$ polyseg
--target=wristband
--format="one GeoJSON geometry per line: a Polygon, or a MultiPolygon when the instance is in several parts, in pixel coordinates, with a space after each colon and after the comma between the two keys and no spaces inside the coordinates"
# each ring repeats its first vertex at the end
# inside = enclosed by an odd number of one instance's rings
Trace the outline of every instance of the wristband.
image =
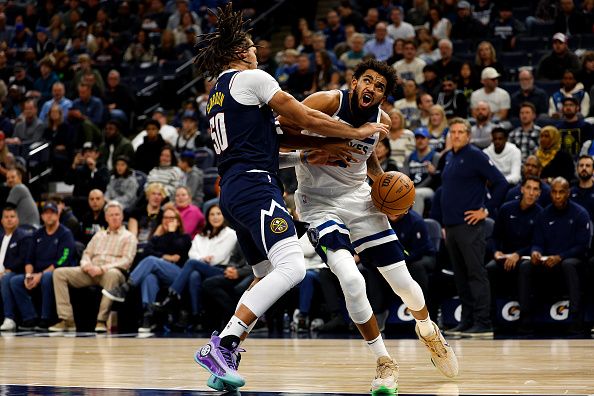
{"type": "Polygon", "coordinates": [[[280,152],[279,161],[279,169],[294,167],[300,164],[301,162],[301,155],[300,151],[295,151],[297,152],[281,153],[280,152]]]}

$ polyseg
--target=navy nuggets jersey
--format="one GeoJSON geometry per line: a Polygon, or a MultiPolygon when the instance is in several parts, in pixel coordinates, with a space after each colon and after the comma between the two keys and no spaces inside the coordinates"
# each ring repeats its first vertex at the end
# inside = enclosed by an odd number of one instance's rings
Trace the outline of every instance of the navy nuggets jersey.
{"type": "Polygon", "coordinates": [[[268,74],[260,70],[249,70],[243,71],[229,70],[222,73],[211,91],[206,109],[211,129],[211,136],[216,154],[219,173],[224,181],[226,175],[253,170],[265,171],[276,174],[278,170],[278,161],[279,141],[275,127],[273,113],[267,103],[280,88],[277,82],[268,74]]]}
{"type": "MultiPolygon", "coordinates": [[[[366,162],[372,153],[379,139],[379,131],[364,140],[351,140],[350,145],[363,151],[363,155],[357,154],[353,155],[360,162],[356,163],[352,163],[347,167],[341,167],[319,166],[305,164],[301,164],[296,167],[296,173],[300,190],[307,190],[313,193],[312,188],[317,193],[328,195],[333,195],[332,191],[336,191],[339,196],[341,192],[341,188],[347,187],[349,188],[358,187],[367,180],[367,167],[366,162]]],[[[340,95],[339,106],[333,117],[354,127],[359,127],[366,122],[380,122],[381,118],[381,111],[379,108],[366,120],[362,122],[356,123],[350,108],[348,90],[341,90],[340,95]]]]}

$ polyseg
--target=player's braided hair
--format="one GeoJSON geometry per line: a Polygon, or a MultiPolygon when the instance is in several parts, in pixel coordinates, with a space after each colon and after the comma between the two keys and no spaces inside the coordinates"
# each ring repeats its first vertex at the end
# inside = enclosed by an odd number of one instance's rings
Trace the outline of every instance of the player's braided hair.
{"type": "MultiPolygon", "coordinates": [[[[214,32],[202,34],[198,36],[198,52],[194,59],[197,68],[199,73],[209,77],[216,77],[230,65],[233,61],[243,60],[242,54],[246,52],[252,45],[249,41],[249,30],[244,30],[244,22],[242,18],[242,13],[233,11],[231,1],[223,8],[217,7],[218,20],[217,27],[214,32]]],[[[209,8],[208,12],[213,13],[209,8]]]]}

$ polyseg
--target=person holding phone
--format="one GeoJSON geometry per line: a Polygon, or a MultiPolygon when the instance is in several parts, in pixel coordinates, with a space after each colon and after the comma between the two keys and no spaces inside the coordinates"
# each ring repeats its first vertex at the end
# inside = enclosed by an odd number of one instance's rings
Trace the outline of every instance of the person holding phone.
{"type": "Polygon", "coordinates": [[[123,302],[128,291],[134,287],[141,287],[141,295],[144,312],[142,326],[137,330],[141,333],[149,332],[157,327],[153,319],[152,305],[156,300],[157,294],[161,286],[170,286],[182,271],[180,267],[186,262],[191,244],[190,237],[184,233],[183,224],[179,212],[172,203],[165,205],[161,222],[144,250],[145,256],[131,273],[127,282],[116,288],[101,290],[104,295],[114,301],[123,302]]]}

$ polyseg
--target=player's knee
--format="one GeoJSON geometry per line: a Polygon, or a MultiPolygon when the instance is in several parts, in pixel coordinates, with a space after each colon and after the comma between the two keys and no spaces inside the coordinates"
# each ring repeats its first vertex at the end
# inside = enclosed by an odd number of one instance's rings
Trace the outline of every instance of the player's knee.
{"type": "Polygon", "coordinates": [[[358,272],[352,272],[344,275],[340,281],[346,300],[353,300],[361,298],[366,296],[365,287],[365,282],[363,276],[358,272]]]}
{"type": "Polygon", "coordinates": [[[269,258],[275,271],[285,277],[291,288],[297,285],[304,279],[306,271],[304,258],[302,249],[296,237],[294,238],[290,238],[278,243],[271,248],[269,252],[269,258]]]}

